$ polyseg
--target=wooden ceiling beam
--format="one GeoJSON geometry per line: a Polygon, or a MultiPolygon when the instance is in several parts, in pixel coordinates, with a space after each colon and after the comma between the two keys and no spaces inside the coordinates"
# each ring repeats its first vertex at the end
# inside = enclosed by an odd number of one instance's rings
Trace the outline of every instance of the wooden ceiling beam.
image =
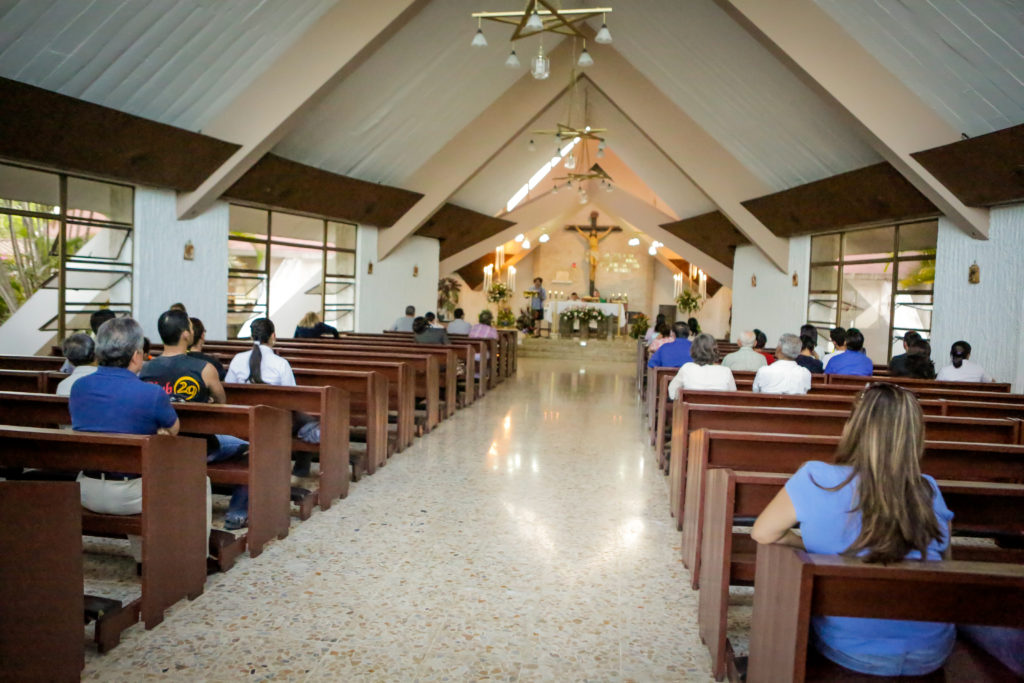
{"type": "Polygon", "coordinates": [[[913,157],[917,160],[966,204],[972,206],[989,206],[1024,201],[1024,123],[984,135],[913,153],[913,157]]]}
{"type": "Polygon", "coordinates": [[[340,0],[311,26],[278,59],[227,105],[204,130],[205,134],[239,143],[241,147],[225,162],[207,177],[196,190],[179,195],[177,210],[180,219],[193,218],[207,209],[281,140],[310,108],[338,82],[354,69],[427,4],[428,0],[376,0],[368,4],[362,0],[340,0]]]}
{"type": "Polygon", "coordinates": [[[417,230],[416,235],[435,238],[440,241],[440,256],[442,260],[478,242],[487,239],[515,224],[511,221],[490,216],[447,202],[417,230]]]}
{"type": "Polygon", "coordinates": [[[871,146],[964,232],[976,238],[987,239],[989,226],[988,210],[968,206],[914,157],[913,152],[953,142],[961,135],[941,118],[812,0],[716,0],[718,4],[756,39],[772,52],[796,75],[837,108],[871,146]]]}
{"type": "Polygon", "coordinates": [[[739,232],[722,212],[714,211],[678,221],[661,225],[665,230],[706,253],[721,263],[733,267],[736,247],[751,243],[746,236],[739,232]]]}

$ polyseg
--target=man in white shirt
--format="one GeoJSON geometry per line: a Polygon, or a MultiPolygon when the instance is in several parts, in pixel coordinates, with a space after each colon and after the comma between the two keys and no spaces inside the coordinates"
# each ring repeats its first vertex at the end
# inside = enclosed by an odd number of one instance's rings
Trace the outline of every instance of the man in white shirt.
{"type": "Polygon", "coordinates": [[[753,392],[780,394],[807,394],[811,387],[811,373],[805,368],[798,365],[795,361],[802,348],[802,342],[798,336],[791,334],[784,334],[780,339],[776,351],[777,361],[758,370],[754,380],[753,387],[753,392]]]}
{"type": "Polygon", "coordinates": [[[59,396],[70,396],[71,388],[74,383],[82,377],[97,371],[94,358],[95,343],[92,337],[84,333],[77,333],[68,337],[63,343],[62,351],[69,364],[73,366],[72,373],[58,384],[55,394],[59,396]]]}
{"type": "Polygon", "coordinates": [[[405,316],[397,319],[389,329],[389,331],[396,331],[411,332],[413,321],[415,318],[415,307],[411,305],[406,307],[405,312],[405,316]]]}
{"type": "Polygon", "coordinates": [[[448,334],[468,335],[472,326],[464,320],[464,310],[461,308],[456,308],[453,313],[454,317],[454,320],[448,324],[447,330],[448,334]]]}
{"type": "Polygon", "coordinates": [[[767,361],[763,355],[754,350],[756,337],[753,331],[744,331],[739,336],[737,342],[739,346],[738,350],[725,356],[722,361],[722,365],[733,371],[756,371],[767,365],[767,361]]]}

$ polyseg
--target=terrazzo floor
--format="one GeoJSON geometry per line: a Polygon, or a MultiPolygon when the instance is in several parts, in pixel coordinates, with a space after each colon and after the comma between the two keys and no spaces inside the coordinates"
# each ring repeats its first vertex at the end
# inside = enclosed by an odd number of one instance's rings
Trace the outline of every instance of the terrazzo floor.
{"type": "Polygon", "coordinates": [[[517,375],[389,461],[378,473],[353,484],[347,499],[293,528],[288,538],[272,543],[258,559],[243,558],[229,573],[211,576],[200,599],[175,605],[161,625],[149,632],[135,625],[112,652],[100,656],[88,647],[84,680],[161,680],[454,681],[710,681],[709,659],[696,633],[696,595],[679,560],[679,537],[669,516],[666,483],[647,446],[630,363],[521,359],[517,375]]]}

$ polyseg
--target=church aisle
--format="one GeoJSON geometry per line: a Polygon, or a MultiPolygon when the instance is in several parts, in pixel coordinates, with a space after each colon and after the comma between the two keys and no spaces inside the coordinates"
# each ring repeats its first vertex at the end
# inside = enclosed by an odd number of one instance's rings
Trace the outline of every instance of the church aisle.
{"type": "Polygon", "coordinates": [[[203,597],[174,607],[163,624],[149,633],[135,626],[110,655],[89,658],[85,680],[253,680],[374,681],[451,680],[571,681],[575,680],[710,681],[708,659],[696,633],[696,594],[689,590],[679,556],[679,538],[668,514],[667,488],[645,443],[630,364],[521,359],[517,375],[393,459],[380,472],[353,485],[348,499],[296,528],[255,560],[244,559],[229,573],[212,578],[203,597]]]}

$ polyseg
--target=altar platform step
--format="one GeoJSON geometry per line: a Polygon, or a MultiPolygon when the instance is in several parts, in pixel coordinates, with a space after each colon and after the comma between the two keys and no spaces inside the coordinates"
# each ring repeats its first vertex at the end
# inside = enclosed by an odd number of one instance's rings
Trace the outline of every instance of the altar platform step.
{"type": "Polygon", "coordinates": [[[535,358],[542,358],[607,361],[635,362],[636,350],[636,341],[630,338],[598,341],[589,339],[584,346],[578,339],[523,338],[519,350],[520,357],[535,358]]]}

